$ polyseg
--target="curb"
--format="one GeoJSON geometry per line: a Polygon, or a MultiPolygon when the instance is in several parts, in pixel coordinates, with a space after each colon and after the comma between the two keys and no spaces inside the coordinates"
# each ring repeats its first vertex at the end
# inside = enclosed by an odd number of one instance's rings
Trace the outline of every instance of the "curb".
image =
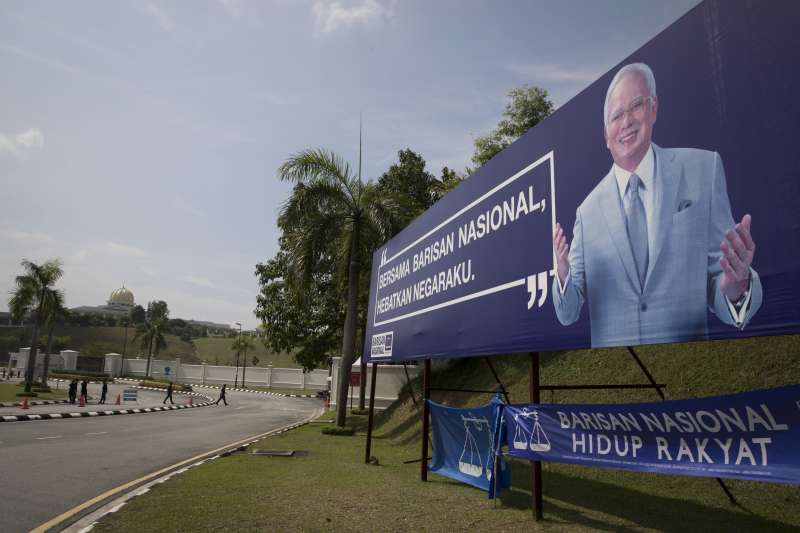
{"type": "MultiPolygon", "coordinates": [[[[186,405],[187,404],[156,407],[111,410],[64,413],[34,414],[12,415],[0,415],[0,423],[5,422],[14,422],[40,420],[64,419],[119,415],[148,413],[209,406],[215,404],[212,399],[200,393],[175,391],[175,393],[190,396],[204,398],[206,401],[202,403],[186,405]]],[[[164,392],[161,388],[145,387],[136,385],[134,388],[164,392]]],[[[48,403],[69,403],[68,399],[61,401],[48,401],[48,403]]]]}
{"type": "Polygon", "coordinates": [[[41,420],[64,419],[119,415],[148,413],[201,407],[213,405],[215,402],[209,401],[200,404],[184,405],[173,405],[162,407],[140,408],[117,410],[93,411],[66,413],[35,414],[23,415],[6,415],[0,416],[0,423],[5,422],[12,422],[41,420]]]}
{"type": "MultiPolygon", "coordinates": [[[[249,389],[229,387],[225,390],[230,391],[241,392],[266,395],[280,397],[305,398],[320,398],[316,395],[308,394],[289,394],[249,389]]],[[[219,390],[221,386],[196,384],[187,383],[194,388],[202,388],[219,390]]],[[[140,380],[125,378],[114,378],[119,382],[126,382],[137,383],[143,380],[140,380]]],[[[153,390],[162,390],[153,388],[153,390]]]]}
{"type": "MultiPolygon", "coordinates": [[[[39,400],[37,401],[31,401],[27,404],[33,406],[43,405],[62,404],[69,403],[69,400],[39,400]]],[[[0,407],[18,407],[22,405],[22,402],[3,402],[5,403],[0,403],[0,407]]]]}
{"type": "MultiPolygon", "coordinates": [[[[87,533],[106,515],[116,512],[127,504],[131,499],[149,492],[152,486],[163,483],[175,476],[184,473],[193,468],[222,457],[227,457],[234,453],[245,450],[253,444],[264,439],[287,432],[308,424],[324,412],[318,408],[306,420],[276,429],[248,440],[243,443],[209,457],[205,457],[187,465],[176,469],[162,476],[143,484],[103,505],[79,519],[69,526],[62,530],[63,532],[80,533],[87,533]]],[[[42,530],[42,526],[32,531],[42,530]]],[[[215,452],[209,452],[208,455],[215,452]]]]}

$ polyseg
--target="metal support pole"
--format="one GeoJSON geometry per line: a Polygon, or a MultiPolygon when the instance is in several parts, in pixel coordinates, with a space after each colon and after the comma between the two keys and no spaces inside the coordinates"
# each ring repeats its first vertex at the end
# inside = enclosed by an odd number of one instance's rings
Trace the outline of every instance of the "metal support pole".
{"type": "MultiPolygon", "coordinates": [[[[654,379],[646,367],[636,353],[632,347],[628,346],[627,349],[631,355],[635,360],[640,368],[657,391],[662,400],[666,400],[665,395],[661,389],[661,387],[656,384],[654,379]]],[[[721,478],[715,477],[716,480],[728,498],[731,504],[738,505],[738,503],[735,498],[721,478]]]]}
{"type": "Polygon", "coordinates": [[[420,476],[421,481],[427,481],[428,453],[429,414],[429,407],[427,401],[430,397],[430,359],[425,359],[424,365],[423,384],[423,412],[422,435],[421,465],[420,476]]]}
{"type": "Polygon", "coordinates": [[[362,356],[360,366],[360,370],[361,378],[359,386],[359,399],[358,406],[359,410],[363,410],[365,407],[366,378],[367,370],[367,365],[362,356]]]}
{"type": "Polygon", "coordinates": [[[369,464],[371,456],[371,443],[373,427],[374,404],[376,385],[376,378],[378,367],[378,363],[372,363],[372,368],[370,388],[369,410],[368,417],[367,435],[365,459],[365,464],[369,464]]]}
{"type": "MultiPolygon", "coordinates": [[[[541,461],[531,461],[531,479],[533,512],[535,521],[541,521],[543,517],[542,480],[541,471],[541,461]]],[[[538,352],[530,352],[530,359],[529,382],[530,402],[536,404],[540,403],[540,361],[538,352]]]]}
{"type": "Polygon", "coordinates": [[[403,366],[405,374],[409,388],[410,394],[413,404],[416,408],[417,402],[414,393],[412,385],[408,371],[406,362],[403,362],[403,366]]]}
{"type": "Polygon", "coordinates": [[[507,404],[510,404],[510,400],[506,390],[504,386],[500,380],[498,375],[496,371],[489,358],[485,356],[485,360],[491,371],[497,383],[500,387],[504,397],[507,404]]]}

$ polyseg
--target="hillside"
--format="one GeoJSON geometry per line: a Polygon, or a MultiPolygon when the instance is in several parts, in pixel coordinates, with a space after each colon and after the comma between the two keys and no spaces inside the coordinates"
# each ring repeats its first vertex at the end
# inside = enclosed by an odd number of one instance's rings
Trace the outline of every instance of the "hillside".
{"type": "MultiPolygon", "coordinates": [[[[91,349],[90,345],[96,342],[95,349],[105,353],[114,352],[122,354],[125,347],[125,341],[126,335],[124,327],[86,327],[63,325],[57,325],[54,330],[54,336],[66,336],[70,338],[69,348],[84,353],[91,349]]],[[[197,362],[194,352],[194,347],[189,343],[182,341],[176,335],[166,334],[167,347],[159,352],[158,358],[169,359],[179,355],[184,363],[197,362]]],[[[146,356],[146,350],[141,350],[139,342],[134,340],[135,330],[128,327],[126,356],[134,357],[140,353],[146,356]]],[[[47,342],[45,337],[41,342],[47,342]]]]}
{"type": "MultiPolygon", "coordinates": [[[[781,530],[800,526],[800,494],[796,487],[726,479],[727,485],[742,506],[732,507],[713,479],[636,473],[606,469],[543,463],[543,477],[546,515],[548,519],[594,529],[618,529],[632,524],[670,530],[670,524],[695,524],[695,529],[729,530],[781,530]]],[[[656,380],[667,385],[667,399],[680,399],[751,390],[800,383],[800,335],[767,338],[642,347],[637,352],[656,380]]],[[[541,384],[646,383],[646,378],[625,349],[600,349],[542,355],[541,384]]],[[[405,450],[409,460],[418,457],[421,430],[420,379],[412,384],[417,401],[416,407],[405,390],[402,399],[376,417],[377,433],[372,452],[376,457],[395,454],[398,448],[405,450]]],[[[482,357],[434,364],[432,387],[491,390],[496,384],[482,357]]],[[[652,390],[627,391],[563,391],[542,393],[542,402],[613,403],[659,400],[652,390]]],[[[492,357],[493,363],[513,402],[528,402],[528,356],[522,355],[492,357]]],[[[513,489],[502,497],[500,506],[515,510],[530,509],[530,470],[527,462],[513,461],[513,489]]],[[[477,406],[486,402],[490,395],[433,391],[433,401],[456,406],[477,406]]],[[[452,483],[446,479],[432,474],[432,483],[452,483]]]]}
{"type": "MultiPolygon", "coordinates": [[[[195,338],[194,344],[196,348],[196,356],[199,361],[203,361],[209,364],[234,365],[235,361],[235,352],[230,349],[235,339],[219,337],[195,338]]],[[[300,368],[289,353],[276,353],[266,349],[259,340],[254,339],[255,348],[247,352],[248,366],[263,366],[271,365],[278,368],[300,368]],[[252,356],[258,357],[258,365],[252,365],[252,356]]]]}

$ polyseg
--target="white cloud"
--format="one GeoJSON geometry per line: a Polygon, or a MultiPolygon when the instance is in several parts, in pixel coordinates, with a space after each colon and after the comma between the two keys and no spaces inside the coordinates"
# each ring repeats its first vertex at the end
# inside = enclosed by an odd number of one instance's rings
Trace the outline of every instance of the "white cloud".
{"type": "Polygon", "coordinates": [[[119,255],[130,257],[145,257],[148,255],[145,251],[138,248],[120,243],[112,242],[107,242],[104,247],[104,251],[110,254],[119,255]]]}
{"type": "Polygon", "coordinates": [[[312,9],[315,19],[316,27],[324,33],[330,33],[342,28],[347,29],[357,24],[366,24],[384,18],[391,18],[392,10],[376,0],[364,0],[356,4],[346,5],[339,1],[332,1],[318,0],[313,3],[312,9]]]}
{"type": "Polygon", "coordinates": [[[196,285],[204,287],[213,288],[217,288],[208,278],[192,275],[185,275],[182,279],[187,282],[196,285]]]}
{"type": "Polygon", "coordinates": [[[241,16],[242,10],[242,6],[240,0],[218,0],[219,3],[230,17],[237,18],[241,16]]]}
{"type": "Polygon", "coordinates": [[[165,31],[172,32],[175,28],[175,22],[162,7],[152,2],[148,2],[145,7],[145,13],[154,19],[157,24],[165,31]]]}
{"type": "Polygon", "coordinates": [[[13,230],[3,230],[1,234],[7,239],[25,243],[37,245],[46,244],[52,242],[51,236],[47,234],[39,232],[32,232],[13,230]]]}
{"type": "Polygon", "coordinates": [[[88,250],[82,249],[75,252],[71,254],[71,259],[76,262],[81,262],[85,261],[89,254],[88,250]]]}
{"type": "Polygon", "coordinates": [[[198,209],[188,202],[185,198],[179,196],[174,198],[173,204],[175,208],[179,210],[190,214],[197,217],[202,217],[203,213],[198,209]]]}
{"type": "Polygon", "coordinates": [[[19,146],[27,148],[37,148],[43,146],[44,142],[44,138],[40,130],[32,128],[15,136],[15,141],[19,146]]]}
{"type": "Polygon", "coordinates": [[[520,76],[539,82],[566,82],[587,84],[595,80],[600,75],[593,71],[566,68],[558,65],[537,63],[512,63],[507,66],[508,70],[520,76]]]}
{"type": "Polygon", "coordinates": [[[24,151],[42,147],[44,143],[44,137],[41,131],[35,128],[31,128],[20,133],[10,136],[0,133],[0,152],[4,151],[16,156],[22,155],[24,151]]]}

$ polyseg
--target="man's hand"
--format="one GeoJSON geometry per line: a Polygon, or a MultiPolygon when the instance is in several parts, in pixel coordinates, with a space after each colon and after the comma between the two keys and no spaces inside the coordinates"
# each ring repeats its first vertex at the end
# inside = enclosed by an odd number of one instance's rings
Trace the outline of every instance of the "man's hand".
{"type": "Polygon", "coordinates": [[[755,244],[751,236],[751,215],[745,214],[740,223],[736,224],[734,229],[728,229],[725,233],[725,238],[720,246],[722,256],[719,261],[723,271],[720,283],[720,288],[725,296],[732,302],[739,300],[748,287],[750,280],[750,270],[755,250],[755,244]]]}
{"type": "Polygon", "coordinates": [[[563,229],[559,223],[557,223],[553,241],[553,248],[557,264],[557,272],[561,286],[563,287],[570,267],[568,258],[569,252],[569,242],[568,244],[563,229]]]}

